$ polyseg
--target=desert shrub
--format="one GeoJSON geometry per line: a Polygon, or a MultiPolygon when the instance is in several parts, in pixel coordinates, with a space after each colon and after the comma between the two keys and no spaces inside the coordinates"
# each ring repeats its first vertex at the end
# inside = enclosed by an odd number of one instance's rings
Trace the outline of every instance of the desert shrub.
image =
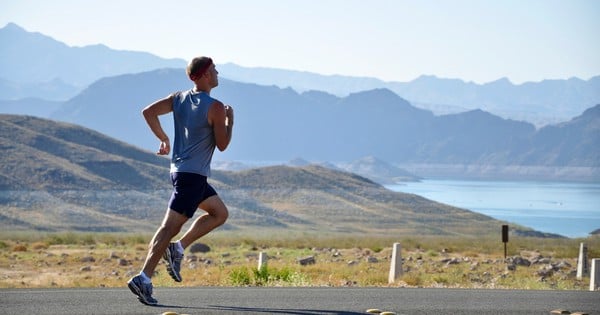
{"type": "Polygon", "coordinates": [[[32,249],[37,250],[48,249],[49,245],[47,243],[43,242],[36,242],[31,245],[32,249]]]}
{"type": "Polygon", "coordinates": [[[51,245],[62,245],[77,244],[78,238],[79,240],[78,234],[70,233],[62,233],[60,234],[53,234],[48,237],[48,243],[51,245]]]}
{"type": "Polygon", "coordinates": [[[375,253],[378,253],[382,251],[384,248],[381,246],[375,246],[370,249],[375,253]]]}
{"type": "Polygon", "coordinates": [[[448,285],[449,281],[448,277],[441,275],[435,275],[432,279],[435,283],[442,284],[446,285],[447,283],[448,285]]]}
{"type": "Polygon", "coordinates": [[[423,281],[420,275],[419,274],[411,273],[405,273],[401,278],[401,280],[405,282],[407,285],[412,286],[418,286],[422,285],[423,281]]]}
{"type": "Polygon", "coordinates": [[[17,244],[13,246],[12,249],[13,252],[23,252],[27,251],[27,249],[26,245],[22,244],[17,244]]]}

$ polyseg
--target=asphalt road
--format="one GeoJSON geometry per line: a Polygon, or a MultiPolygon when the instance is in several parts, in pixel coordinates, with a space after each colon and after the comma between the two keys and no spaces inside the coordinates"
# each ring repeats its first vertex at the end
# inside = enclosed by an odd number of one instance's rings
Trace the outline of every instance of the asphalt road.
{"type": "Polygon", "coordinates": [[[550,314],[551,310],[559,309],[600,315],[600,292],[579,291],[479,290],[455,289],[360,288],[254,288],[194,287],[196,288],[155,288],[154,296],[159,300],[160,305],[151,307],[139,303],[136,298],[127,288],[105,289],[0,289],[0,314],[154,314],[162,314],[169,311],[181,314],[321,314],[343,315],[366,314],[366,310],[375,308],[400,314],[451,314],[455,315],[470,314],[550,314]]]}

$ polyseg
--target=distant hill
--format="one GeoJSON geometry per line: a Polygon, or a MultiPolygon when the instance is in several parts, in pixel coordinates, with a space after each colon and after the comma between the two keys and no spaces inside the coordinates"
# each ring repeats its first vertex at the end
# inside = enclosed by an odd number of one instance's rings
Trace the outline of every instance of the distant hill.
{"type": "Polygon", "coordinates": [[[161,179],[164,175],[164,170],[168,165],[168,160],[148,153],[125,143],[107,137],[95,131],[77,126],[28,116],[0,115],[0,125],[3,154],[1,167],[0,187],[5,190],[14,189],[39,190],[85,190],[154,189],[164,187],[165,180],[161,179]]]}
{"type": "MultiPolygon", "coordinates": [[[[49,81],[31,82],[16,82],[0,77],[0,100],[17,100],[31,98],[43,99],[43,101],[56,101],[69,99],[81,91],[82,88],[65,82],[58,78],[53,79],[49,81]]],[[[8,76],[10,74],[4,74],[8,76]]]]}
{"type": "Polygon", "coordinates": [[[414,181],[420,180],[421,178],[403,169],[394,166],[373,156],[369,156],[364,158],[347,163],[339,163],[338,166],[342,169],[349,172],[358,174],[366,178],[368,178],[378,183],[387,184],[394,184],[399,182],[414,181]]]}
{"type": "Polygon", "coordinates": [[[50,231],[71,230],[94,231],[114,231],[141,230],[151,228],[154,220],[159,220],[160,214],[153,209],[164,196],[156,197],[154,191],[168,188],[168,179],[164,177],[168,161],[88,129],[72,125],[26,116],[0,115],[0,147],[3,151],[0,166],[0,209],[0,225],[3,230],[31,230],[50,231]]]}
{"type": "Polygon", "coordinates": [[[35,97],[50,100],[63,100],[72,96],[82,88],[103,77],[169,67],[184,68],[186,63],[183,59],[164,59],[145,52],[122,51],[111,49],[101,44],[81,47],[72,47],[40,33],[27,31],[14,23],[10,23],[0,29],[0,99],[15,99],[29,97],[35,97]]]}
{"type": "MultiPolygon", "coordinates": [[[[0,146],[4,153],[1,158],[0,227],[5,231],[25,230],[46,231],[74,231],[145,232],[152,231],[162,218],[170,191],[168,176],[167,160],[79,126],[26,116],[0,115],[0,146]]],[[[215,171],[211,181],[231,210],[230,220],[224,228],[251,231],[257,229],[281,229],[306,232],[368,234],[423,235],[445,235],[478,236],[496,231],[502,222],[480,214],[434,202],[415,195],[393,192],[361,176],[316,166],[290,167],[286,165],[235,171],[215,171]]],[[[515,233],[537,233],[526,228],[514,227],[515,233]]]]}
{"type": "Polygon", "coordinates": [[[58,101],[52,101],[35,98],[22,98],[24,99],[12,100],[0,100],[0,114],[6,114],[29,115],[43,118],[48,118],[57,111],[64,105],[64,102],[58,101]]]}

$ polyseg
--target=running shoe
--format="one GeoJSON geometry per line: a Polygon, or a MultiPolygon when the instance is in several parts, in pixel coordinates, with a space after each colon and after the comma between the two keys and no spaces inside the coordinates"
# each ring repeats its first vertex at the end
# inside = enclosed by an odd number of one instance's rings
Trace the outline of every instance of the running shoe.
{"type": "Polygon", "coordinates": [[[142,303],[148,305],[157,305],[158,301],[152,297],[152,293],[153,289],[152,283],[144,283],[140,275],[138,275],[131,278],[128,282],[128,287],[134,294],[138,296],[138,300],[142,303]]]}
{"type": "Polygon", "coordinates": [[[180,273],[181,265],[182,260],[184,255],[178,251],[178,247],[176,243],[170,243],[163,255],[163,259],[167,262],[167,270],[170,276],[177,282],[181,282],[182,280],[180,273]]]}

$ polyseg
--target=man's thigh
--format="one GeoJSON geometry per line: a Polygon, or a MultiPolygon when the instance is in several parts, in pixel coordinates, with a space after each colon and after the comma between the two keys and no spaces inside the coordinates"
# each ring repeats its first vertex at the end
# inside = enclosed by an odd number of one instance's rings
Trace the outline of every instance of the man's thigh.
{"type": "Polygon", "coordinates": [[[211,215],[227,214],[227,209],[225,205],[221,199],[218,195],[214,195],[210,197],[209,197],[200,203],[199,208],[205,211],[211,215]]]}

